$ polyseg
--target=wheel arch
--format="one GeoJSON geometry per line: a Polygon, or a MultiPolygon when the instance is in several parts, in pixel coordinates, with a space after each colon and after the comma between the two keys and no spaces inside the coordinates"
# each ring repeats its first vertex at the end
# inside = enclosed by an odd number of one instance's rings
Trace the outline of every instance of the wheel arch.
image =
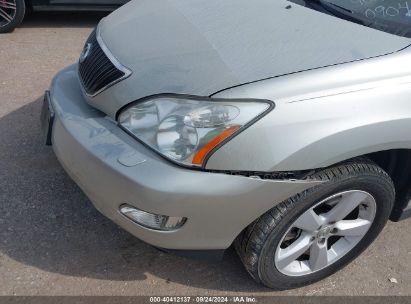
{"type": "Polygon", "coordinates": [[[380,151],[364,155],[365,156],[373,161],[389,174],[394,183],[396,192],[396,199],[390,219],[393,221],[397,221],[400,213],[407,206],[411,196],[411,149],[394,149],[390,150],[380,151]]]}
{"type": "Polygon", "coordinates": [[[33,5],[31,0],[24,0],[26,6],[26,10],[32,11],[31,10],[33,9],[33,5]]]}
{"type": "MultiPolygon", "coordinates": [[[[392,149],[390,150],[385,150],[368,153],[334,163],[327,167],[310,170],[283,172],[277,172],[272,174],[272,178],[282,177],[285,179],[288,177],[292,178],[303,179],[314,172],[324,170],[344,163],[355,162],[356,160],[364,158],[372,161],[384,170],[390,177],[393,181],[396,193],[396,198],[390,218],[391,221],[398,221],[399,217],[411,198],[411,149],[392,149]]],[[[264,213],[257,217],[253,222],[249,223],[246,227],[253,224],[258,219],[266,213],[264,213]]],[[[260,178],[271,178],[269,174],[260,175],[260,178]]],[[[258,176],[258,172],[252,172],[252,175],[258,176]]],[[[237,234],[241,235],[242,231],[237,234]]]]}
{"type": "Polygon", "coordinates": [[[393,181],[396,193],[396,198],[390,218],[393,221],[398,221],[404,209],[408,204],[411,198],[411,149],[403,148],[396,149],[382,150],[364,154],[330,165],[330,167],[337,165],[338,163],[345,162],[359,158],[366,158],[371,160],[384,170],[390,177],[393,181]]]}

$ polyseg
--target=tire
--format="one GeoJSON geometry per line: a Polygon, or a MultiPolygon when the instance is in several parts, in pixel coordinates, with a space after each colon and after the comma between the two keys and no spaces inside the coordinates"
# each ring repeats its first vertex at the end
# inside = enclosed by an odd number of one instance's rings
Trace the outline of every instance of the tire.
{"type": "Polygon", "coordinates": [[[1,7],[1,3],[0,5],[0,9],[3,9],[2,14],[0,14],[0,33],[8,33],[12,31],[19,25],[20,25],[23,20],[25,15],[26,9],[25,1],[23,0],[12,0],[16,4],[15,9],[1,7]],[[7,15],[7,21],[6,18],[6,13],[7,15]]]}
{"type": "MultiPolygon", "coordinates": [[[[386,223],[392,210],[395,198],[395,189],[392,181],[388,174],[375,164],[365,159],[357,159],[348,163],[344,163],[313,174],[308,177],[324,181],[324,183],[307,190],[281,203],[263,215],[246,228],[237,238],[235,242],[236,249],[246,269],[254,279],[272,289],[281,290],[297,288],[311,284],[331,275],[345,266],[362,253],[375,239],[382,230],[386,223]],[[333,214],[330,210],[337,206],[345,206],[339,210],[347,209],[347,202],[354,201],[354,197],[367,199],[342,220],[351,219],[361,221],[360,216],[369,217],[368,231],[362,230],[363,236],[337,236],[333,234],[344,234],[348,231],[325,226],[314,232],[297,228],[307,226],[303,219],[315,209],[316,214],[326,207],[330,212],[322,214],[322,218],[332,218],[333,214]],[[294,261],[283,268],[279,265],[288,263],[285,253],[296,251],[297,246],[290,247],[296,242],[301,243],[309,233],[313,234],[309,240],[313,245],[294,261]],[[312,248],[329,248],[337,240],[342,244],[347,244],[341,252],[341,256],[336,255],[334,262],[327,264],[332,258],[327,254],[321,255],[312,248]],[[346,240],[355,241],[345,243],[346,240]],[[358,219],[354,219],[357,213],[358,219]]],[[[326,223],[341,228],[347,221],[342,221],[326,223]]]]}

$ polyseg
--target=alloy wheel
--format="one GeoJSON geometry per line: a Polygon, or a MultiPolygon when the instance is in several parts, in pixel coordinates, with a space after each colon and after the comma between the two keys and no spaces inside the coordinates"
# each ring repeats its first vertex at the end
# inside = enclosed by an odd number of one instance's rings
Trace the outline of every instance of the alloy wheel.
{"type": "Polygon", "coordinates": [[[326,268],[344,256],[354,248],[367,233],[374,220],[376,212],[376,202],[373,196],[367,192],[355,190],[338,193],[323,200],[302,214],[291,226],[280,241],[275,254],[275,264],[278,270],[282,273],[289,276],[299,276],[308,275],[326,268]]]}
{"type": "Polygon", "coordinates": [[[0,0],[0,27],[3,27],[11,23],[14,19],[17,11],[16,0],[0,0]]]}

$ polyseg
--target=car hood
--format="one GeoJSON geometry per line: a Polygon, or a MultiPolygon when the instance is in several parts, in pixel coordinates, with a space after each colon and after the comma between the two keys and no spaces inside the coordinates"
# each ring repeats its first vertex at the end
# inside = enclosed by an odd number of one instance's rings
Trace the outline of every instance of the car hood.
{"type": "Polygon", "coordinates": [[[100,25],[101,37],[109,50],[121,63],[132,71],[132,76],[89,100],[94,105],[112,116],[125,104],[143,97],[161,93],[175,93],[208,96],[227,88],[276,76],[392,53],[410,45],[410,39],[389,34],[369,28],[300,6],[285,0],[140,0],[136,0],[129,3],[105,18],[100,25]]]}

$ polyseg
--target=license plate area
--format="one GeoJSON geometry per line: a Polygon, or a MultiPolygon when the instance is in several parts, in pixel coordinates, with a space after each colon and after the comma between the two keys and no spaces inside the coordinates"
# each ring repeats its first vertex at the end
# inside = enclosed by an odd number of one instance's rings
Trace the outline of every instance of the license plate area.
{"type": "Polygon", "coordinates": [[[46,91],[44,96],[42,108],[41,113],[41,125],[43,137],[46,145],[52,145],[52,131],[55,114],[51,101],[50,96],[50,92],[46,91]]]}

